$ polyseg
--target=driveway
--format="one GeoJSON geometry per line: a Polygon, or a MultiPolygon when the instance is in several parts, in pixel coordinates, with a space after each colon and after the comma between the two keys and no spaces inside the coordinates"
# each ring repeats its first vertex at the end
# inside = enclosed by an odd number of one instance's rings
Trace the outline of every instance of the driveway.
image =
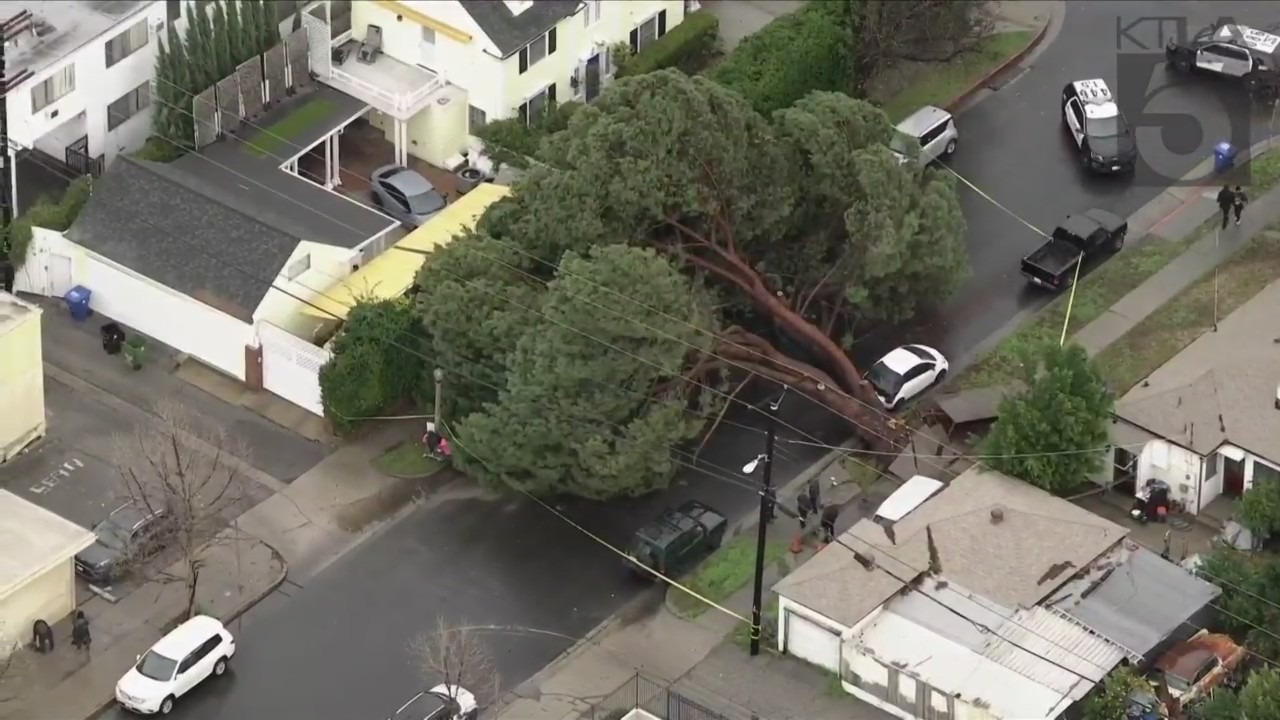
{"type": "MultiPolygon", "coordinates": [[[[1178,78],[1165,72],[1161,47],[1176,26],[1173,20],[1140,22],[1129,29],[1131,37],[1118,42],[1117,30],[1145,17],[1183,16],[1191,33],[1223,16],[1263,29],[1280,19],[1268,4],[1249,2],[1144,2],[1068,2],[1060,34],[1020,77],[960,115],[961,147],[952,164],[956,171],[1014,213],[1047,232],[1068,213],[1100,207],[1128,217],[1211,154],[1212,144],[1231,137],[1242,148],[1269,136],[1270,110],[1249,110],[1237,87],[1207,80],[1178,78]],[[1090,177],[1081,172],[1061,127],[1058,104],[1062,88],[1072,80],[1102,78],[1108,82],[1127,116],[1139,128],[1137,138],[1144,168],[1133,178],[1090,177]],[[1232,137],[1228,108],[1241,108],[1237,121],[1242,128],[1232,137]],[[1179,116],[1161,134],[1158,113],[1179,116]]],[[[971,358],[976,346],[1016,317],[1044,306],[1053,296],[1030,290],[1019,274],[1019,259],[1042,242],[1040,237],[986,199],[960,185],[972,276],[945,308],[906,331],[885,332],[860,344],[855,353],[865,362],[907,337],[935,345],[952,359],[953,367],[971,358]]]]}

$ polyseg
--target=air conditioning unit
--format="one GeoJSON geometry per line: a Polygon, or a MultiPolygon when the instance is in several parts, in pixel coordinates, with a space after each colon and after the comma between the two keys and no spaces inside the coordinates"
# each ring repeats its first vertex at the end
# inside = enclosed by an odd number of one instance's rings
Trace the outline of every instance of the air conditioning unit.
{"type": "Polygon", "coordinates": [[[153,31],[158,34],[164,30],[166,25],[166,20],[163,18],[152,18],[151,21],[150,26],[153,31]]]}

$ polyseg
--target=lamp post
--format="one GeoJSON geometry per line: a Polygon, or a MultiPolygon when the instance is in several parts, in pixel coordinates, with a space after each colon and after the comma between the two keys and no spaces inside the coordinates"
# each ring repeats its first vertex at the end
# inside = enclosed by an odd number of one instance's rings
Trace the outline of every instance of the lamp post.
{"type": "Polygon", "coordinates": [[[437,432],[443,436],[442,409],[442,389],[444,377],[444,371],[440,368],[433,369],[434,389],[434,409],[433,422],[436,426],[437,432]]]}
{"type": "Polygon", "coordinates": [[[750,475],[763,463],[763,473],[760,497],[760,508],[757,539],[752,609],[752,625],[750,637],[750,656],[759,655],[762,623],[763,582],[768,522],[773,512],[774,501],[772,483],[772,472],[778,412],[786,391],[784,387],[783,393],[769,407],[769,422],[767,430],[765,452],[748,462],[743,468],[743,473],[750,475]]]}

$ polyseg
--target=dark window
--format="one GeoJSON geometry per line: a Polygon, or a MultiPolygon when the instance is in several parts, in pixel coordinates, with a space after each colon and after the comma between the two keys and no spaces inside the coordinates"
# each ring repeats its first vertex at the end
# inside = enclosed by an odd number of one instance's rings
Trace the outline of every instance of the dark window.
{"type": "Polygon", "coordinates": [[[107,109],[109,130],[114,130],[128,120],[150,107],[150,90],[149,83],[145,82],[109,104],[107,109]]]}
{"type": "Polygon", "coordinates": [[[181,17],[183,4],[182,0],[167,0],[166,5],[167,19],[171,22],[178,21],[181,17]]]}
{"type": "Polygon", "coordinates": [[[633,53],[641,52],[651,45],[656,39],[666,34],[666,11],[664,10],[644,21],[630,32],[630,48],[633,53]]]}
{"type": "Polygon", "coordinates": [[[546,33],[540,36],[519,51],[519,71],[522,75],[531,67],[555,52],[557,47],[556,29],[553,27],[546,33]]]}
{"type": "Polygon", "coordinates": [[[484,127],[487,123],[487,114],[482,110],[474,106],[469,106],[468,111],[468,124],[470,134],[474,135],[476,130],[484,127]]]}

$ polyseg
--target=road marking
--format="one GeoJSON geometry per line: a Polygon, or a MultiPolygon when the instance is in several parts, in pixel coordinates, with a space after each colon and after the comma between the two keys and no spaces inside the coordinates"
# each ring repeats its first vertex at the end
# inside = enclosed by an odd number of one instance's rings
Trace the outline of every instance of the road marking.
{"type": "Polygon", "coordinates": [[[79,459],[73,458],[63,464],[56,470],[29,488],[30,492],[37,494],[43,494],[55,488],[64,480],[70,477],[75,471],[84,467],[83,463],[79,459]]]}

